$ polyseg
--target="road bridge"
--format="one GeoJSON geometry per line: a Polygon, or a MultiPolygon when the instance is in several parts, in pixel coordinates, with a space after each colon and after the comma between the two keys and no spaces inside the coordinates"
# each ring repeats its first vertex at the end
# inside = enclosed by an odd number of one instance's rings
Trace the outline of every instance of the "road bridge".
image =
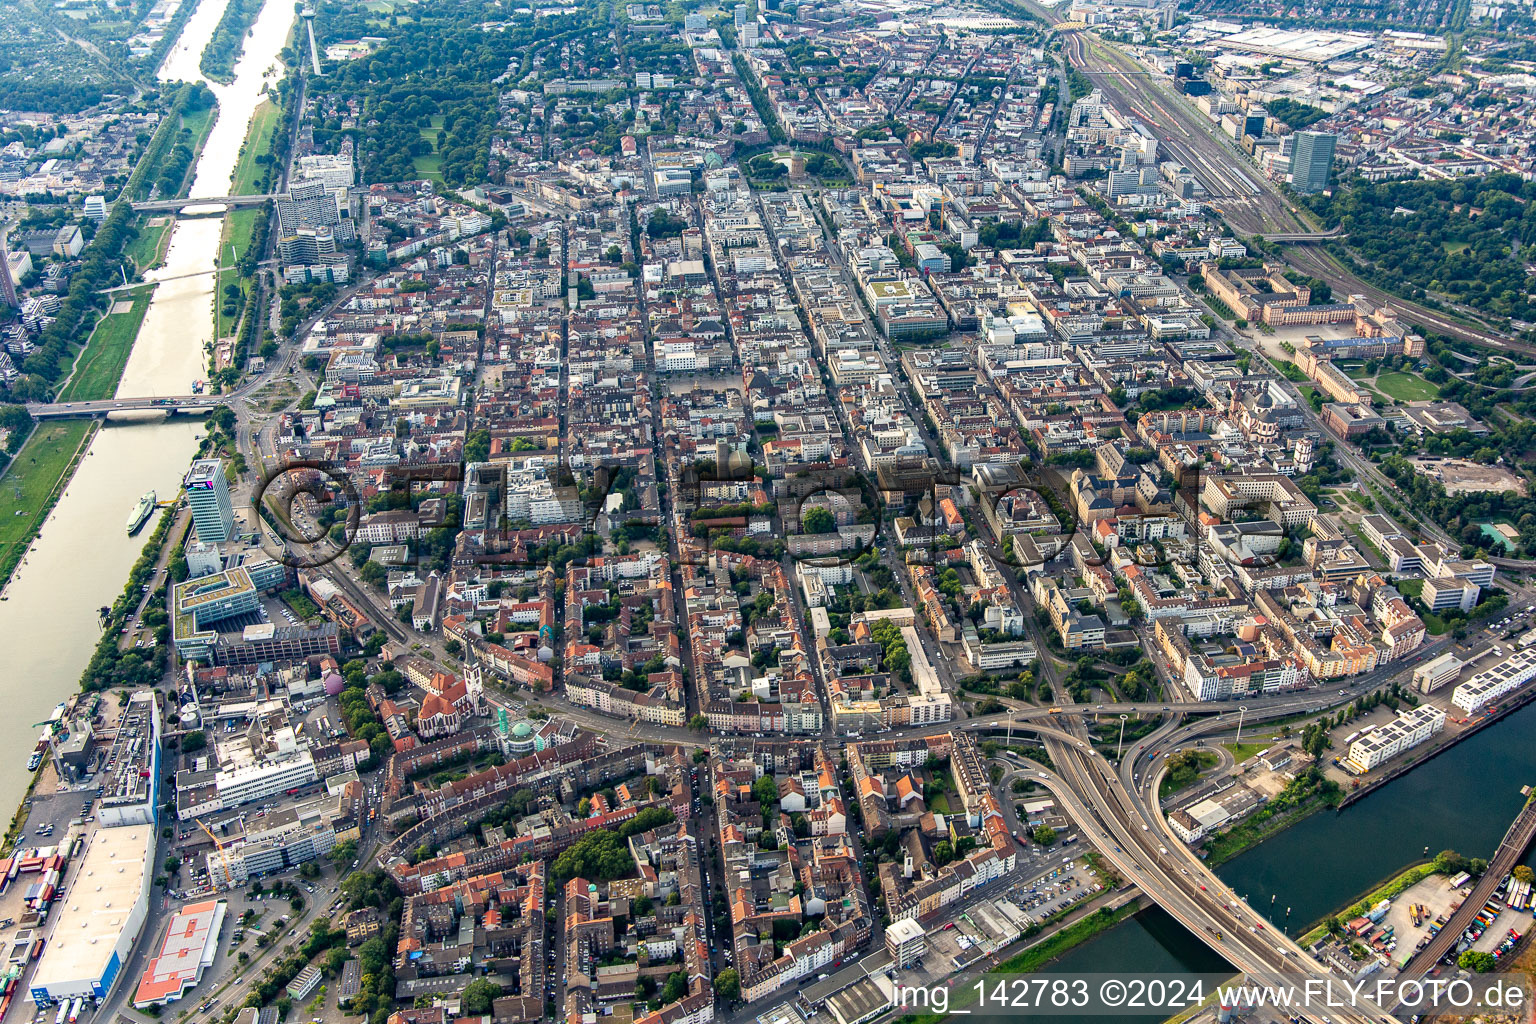
{"type": "MultiPolygon", "coordinates": [[[[1265,927],[1261,919],[1181,844],[1172,838],[1158,808],[1140,803],[1107,762],[1082,738],[1032,720],[1026,727],[1042,736],[1057,773],[1037,771],[1036,775],[1093,838],[1094,844],[1125,881],[1130,881],[1194,934],[1255,980],[1277,980],[1286,975],[1309,973],[1327,978],[1329,972],[1280,931],[1265,927]],[[1169,842],[1178,850],[1170,853],[1169,842]]],[[[1391,1015],[1368,1005],[1329,1008],[1330,1024],[1397,1024],[1391,1015]]],[[[1301,1017],[1318,1023],[1325,1019],[1319,1012],[1304,1011],[1301,1017]]]]}
{"type": "Polygon", "coordinates": [[[189,197],[141,201],[132,203],[132,209],[138,212],[176,212],[188,207],[221,205],[228,208],[259,206],[267,202],[276,200],[279,196],[275,194],[258,194],[209,197],[189,197]]]}
{"type": "Polygon", "coordinates": [[[1529,849],[1536,832],[1536,799],[1528,800],[1509,828],[1485,871],[1470,894],[1442,928],[1404,967],[1401,976],[1406,979],[1420,977],[1451,952],[1458,941],[1491,897],[1498,886],[1529,849]]]}
{"type": "Polygon", "coordinates": [[[115,412],[163,412],[169,415],[198,412],[205,413],[222,405],[232,403],[241,393],[237,392],[227,396],[193,395],[154,398],[150,397],[112,399],[59,403],[27,403],[27,411],[35,419],[95,418],[115,412]]]}

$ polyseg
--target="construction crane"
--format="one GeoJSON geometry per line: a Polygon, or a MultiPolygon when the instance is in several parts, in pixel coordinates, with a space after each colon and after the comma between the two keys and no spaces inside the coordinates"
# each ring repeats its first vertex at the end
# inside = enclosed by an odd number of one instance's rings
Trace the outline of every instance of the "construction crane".
{"type": "MultiPolygon", "coordinates": [[[[222,854],[224,848],[221,840],[207,826],[201,819],[197,819],[198,826],[207,834],[214,844],[218,852],[222,854]]],[[[233,882],[227,859],[220,857],[227,888],[233,888],[233,882]]]]}

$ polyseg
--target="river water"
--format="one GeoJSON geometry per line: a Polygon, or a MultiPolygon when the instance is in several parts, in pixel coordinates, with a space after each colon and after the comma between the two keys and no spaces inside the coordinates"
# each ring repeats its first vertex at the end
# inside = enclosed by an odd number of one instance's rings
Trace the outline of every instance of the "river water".
{"type": "MultiPolygon", "coordinates": [[[[97,609],[114,602],[153,528],[152,522],[135,538],[126,537],[125,521],[140,496],[152,487],[163,501],[175,497],[203,429],[198,420],[114,423],[101,429],[4,593],[0,608],[0,638],[4,638],[7,671],[0,678],[0,698],[8,711],[0,720],[0,808],[10,809],[20,801],[30,781],[25,765],[44,718],[75,689],[99,637],[97,609]]],[[[180,219],[174,229],[163,268],[148,277],[165,281],[155,291],[117,393],[121,397],[186,394],[206,372],[206,348],[212,336],[213,275],[222,224],[219,217],[180,219]]],[[[191,196],[227,195],[239,152],[257,103],[279,69],[276,59],[295,18],[292,0],[267,0],[247,39],[231,85],[211,84],[219,102],[217,121],[199,159],[191,196]]],[[[228,0],[205,0],[188,22],[159,72],[161,80],[202,80],[196,64],[228,0]]]]}

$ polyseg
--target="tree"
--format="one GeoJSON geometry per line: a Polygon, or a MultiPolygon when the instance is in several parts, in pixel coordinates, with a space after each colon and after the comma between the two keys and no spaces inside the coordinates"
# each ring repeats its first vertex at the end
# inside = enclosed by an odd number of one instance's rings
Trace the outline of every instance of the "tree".
{"type": "Polygon", "coordinates": [[[772,776],[764,774],[753,783],[753,793],[760,804],[771,805],[777,802],[779,796],[776,784],[772,776]]]}
{"type": "Polygon", "coordinates": [[[206,733],[200,730],[185,734],[181,741],[181,748],[184,753],[190,753],[204,749],[207,744],[206,733]]]}
{"type": "Polygon", "coordinates": [[[634,869],[634,861],[625,842],[616,833],[606,829],[599,829],[588,833],[556,858],[551,869],[551,877],[560,885],[579,875],[594,881],[607,881],[624,876],[634,869]]]}
{"type": "Polygon", "coordinates": [[[1497,965],[1497,960],[1491,952],[1472,950],[1465,950],[1458,958],[1457,963],[1459,967],[1478,973],[1485,973],[1493,970],[1497,965]]]}
{"type": "Polygon", "coordinates": [[[828,534],[836,531],[836,523],[832,513],[823,507],[817,506],[805,510],[801,517],[802,527],[807,534],[828,534]]]}
{"type": "Polygon", "coordinates": [[[1529,884],[1533,882],[1533,871],[1530,866],[1521,864],[1514,867],[1511,873],[1515,880],[1522,883],[1529,884]]]}
{"type": "Polygon", "coordinates": [[[490,1013],[493,1001],[502,994],[501,986],[485,977],[470,982],[465,988],[462,994],[462,1005],[465,1015],[482,1016],[490,1013]]]}
{"type": "Polygon", "coordinates": [[[688,727],[692,730],[702,732],[708,727],[708,719],[704,714],[700,713],[695,715],[689,720],[688,727]]]}
{"type": "Polygon", "coordinates": [[[941,867],[955,860],[955,850],[950,840],[942,840],[934,845],[933,856],[935,864],[941,867]]]}
{"type": "Polygon", "coordinates": [[[723,999],[728,1002],[732,1002],[739,998],[740,992],[739,974],[736,969],[728,967],[715,976],[714,985],[715,992],[723,999]]]}
{"type": "Polygon", "coordinates": [[[1440,852],[1434,859],[1434,867],[1437,872],[1444,874],[1453,875],[1466,870],[1467,866],[1467,859],[1455,851],[1447,849],[1440,852]]]}
{"type": "Polygon", "coordinates": [[[1033,830],[1032,834],[1033,840],[1043,846],[1049,846],[1055,843],[1057,839],[1057,834],[1055,830],[1049,826],[1044,825],[1040,825],[1033,830]]]}

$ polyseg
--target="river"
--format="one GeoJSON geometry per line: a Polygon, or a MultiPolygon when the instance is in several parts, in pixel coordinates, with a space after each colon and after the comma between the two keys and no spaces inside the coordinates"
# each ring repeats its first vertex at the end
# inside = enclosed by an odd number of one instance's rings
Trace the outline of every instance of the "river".
{"type": "MultiPolygon", "coordinates": [[[[154,525],[130,539],[123,528],[131,508],[150,487],[163,499],[174,498],[203,428],[195,419],[110,424],[97,433],[88,452],[37,536],[0,602],[0,637],[5,638],[7,671],[0,680],[0,695],[9,711],[0,724],[0,807],[12,808],[21,800],[31,779],[24,766],[43,721],[57,703],[75,691],[99,636],[97,609],[115,600],[154,525]]],[[[220,217],[180,219],[173,231],[164,266],[149,278],[171,278],[157,287],[116,394],[125,397],[187,393],[206,372],[205,351],[212,334],[213,276],[221,230],[220,217]]],[[[278,68],[277,58],[295,18],[292,0],[267,0],[253,27],[231,85],[211,84],[219,100],[218,118],[198,161],[191,196],[225,195],[256,104],[278,68]]],[[[203,0],[159,71],[161,80],[202,79],[196,64],[228,0],[203,0]]]]}

